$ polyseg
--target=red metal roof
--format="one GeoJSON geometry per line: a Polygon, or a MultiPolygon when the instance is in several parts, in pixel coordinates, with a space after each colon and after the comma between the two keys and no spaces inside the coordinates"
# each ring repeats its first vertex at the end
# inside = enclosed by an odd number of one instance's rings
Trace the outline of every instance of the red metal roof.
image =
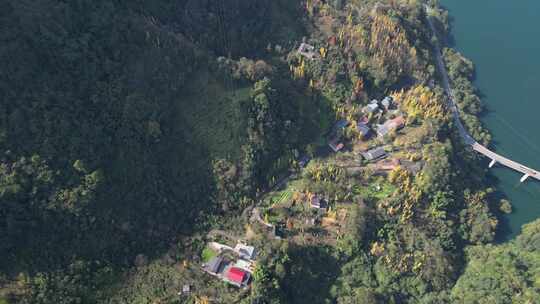
{"type": "Polygon", "coordinates": [[[246,272],[239,268],[235,267],[231,267],[228,272],[227,274],[227,278],[232,281],[237,283],[240,284],[243,282],[246,272]]]}

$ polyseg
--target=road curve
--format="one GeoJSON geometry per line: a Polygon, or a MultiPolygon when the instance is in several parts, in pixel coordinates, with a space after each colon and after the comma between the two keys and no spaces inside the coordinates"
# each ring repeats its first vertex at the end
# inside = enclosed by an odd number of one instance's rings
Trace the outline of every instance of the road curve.
{"type": "MultiPolygon", "coordinates": [[[[441,76],[443,88],[448,97],[449,103],[448,105],[452,112],[454,120],[460,135],[466,144],[470,146],[475,151],[491,159],[492,160],[490,167],[497,163],[514,170],[523,174],[521,181],[522,182],[531,177],[540,180],[540,172],[507,158],[492,151],[479,143],[468,133],[460,119],[459,112],[451,86],[447,71],[442,58],[441,51],[438,45],[434,43],[433,47],[435,52],[437,66],[441,76]]],[[[426,13],[426,17],[433,35],[436,36],[436,30],[429,14],[433,9],[425,4],[426,13]]]]}

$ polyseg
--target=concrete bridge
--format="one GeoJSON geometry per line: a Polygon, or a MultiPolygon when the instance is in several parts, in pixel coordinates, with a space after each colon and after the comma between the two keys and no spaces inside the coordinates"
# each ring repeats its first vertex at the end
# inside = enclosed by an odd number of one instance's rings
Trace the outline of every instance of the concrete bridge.
{"type": "MultiPolygon", "coordinates": [[[[473,150],[491,159],[489,166],[490,169],[497,163],[523,174],[523,175],[519,182],[523,182],[530,177],[535,179],[540,180],[540,172],[498,154],[490,150],[479,143],[468,133],[460,119],[459,112],[450,83],[446,68],[444,64],[439,46],[435,44],[433,47],[435,52],[437,66],[441,75],[443,87],[449,99],[449,103],[448,105],[453,114],[454,120],[459,132],[465,143],[470,146],[473,150]]],[[[436,31],[430,16],[429,13],[433,9],[426,5],[427,19],[428,22],[433,35],[436,35],[436,31]]]]}

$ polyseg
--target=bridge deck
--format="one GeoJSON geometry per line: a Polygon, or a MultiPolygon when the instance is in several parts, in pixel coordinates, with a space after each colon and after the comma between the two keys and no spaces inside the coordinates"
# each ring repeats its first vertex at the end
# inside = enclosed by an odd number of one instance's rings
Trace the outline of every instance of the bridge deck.
{"type": "Polygon", "coordinates": [[[498,154],[488,149],[476,142],[476,143],[472,144],[472,148],[479,153],[491,159],[496,161],[498,163],[521,173],[528,175],[533,178],[540,180],[540,172],[523,165],[498,154]]]}

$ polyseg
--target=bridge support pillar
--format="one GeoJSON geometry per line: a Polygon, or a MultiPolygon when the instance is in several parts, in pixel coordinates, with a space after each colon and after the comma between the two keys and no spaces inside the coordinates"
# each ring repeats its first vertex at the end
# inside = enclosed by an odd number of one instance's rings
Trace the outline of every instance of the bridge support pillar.
{"type": "Polygon", "coordinates": [[[522,183],[527,180],[530,176],[529,174],[525,174],[520,180],[521,184],[522,183]]]}
{"type": "Polygon", "coordinates": [[[493,158],[489,165],[489,168],[491,168],[498,162],[494,159],[493,158]]]}

